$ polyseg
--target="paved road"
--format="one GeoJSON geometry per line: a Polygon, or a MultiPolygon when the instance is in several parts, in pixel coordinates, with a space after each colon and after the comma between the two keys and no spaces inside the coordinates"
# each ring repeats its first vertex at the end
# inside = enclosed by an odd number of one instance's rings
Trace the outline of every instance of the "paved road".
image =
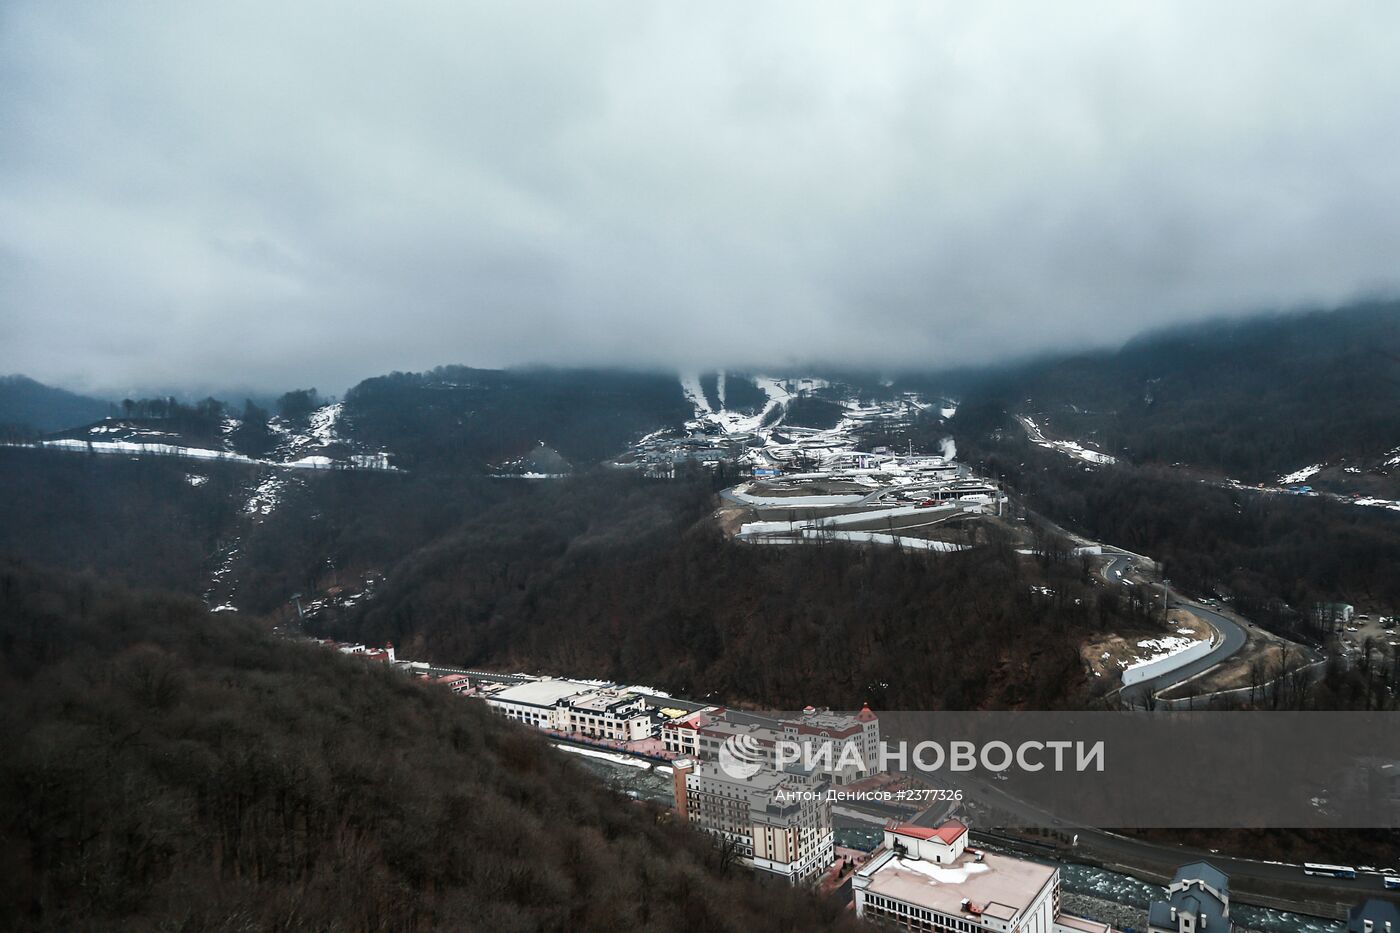
{"type": "MultiPolygon", "coordinates": [[[[1349,900],[1358,892],[1384,891],[1384,883],[1380,875],[1363,875],[1353,879],[1320,878],[1305,875],[1300,867],[1234,857],[1187,847],[1157,844],[1092,827],[1061,825],[1059,830],[1079,835],[1078,849],[1100,861],[1117,864],[1120,871],[1140,877],[1144,871],[1169,876],[1178,865],[1205,859],[1235,880],[1246,879],[1290,885],[1298,898],[1349,900]]],[[[982,801],[1002,810],[1028,818],[1035,825],[1054,825],[1057,821],[1049,814],[1015,797],[990,781],[969,780],[966,787],[982,801]]],[[[1058,851],[1053,857],[1073,860],[1075,849],[1058,851]]],[[[1364,853],[1358,853],[1353,864],[1368,863],[1364,853]]]]}
{"type": "MultiPolygon", "coordinates": [[[[1170,608],[1185,609],[1207,621],[1220,635],[1219,644],[1207,655],[1167,672],[1157,677],[1122,689],[1121,697],[1131,705],[1145,705],[1145,697],[1160,692],[1209,669],[1229,658],[1244,647],[1248,637],[1243,627],[1225,615],[1201,603],[1168,591],[1168,604],[1170,608]]],[[[1104,556],[1109,559],[1100,572],[1108,585],[1120,585],[1129,580],[1138,558],[1134,555],[1105,549],[1104,556]]],[[[1161,592],[1160,583],[1156,589],[1161,592]]]]}
{"type": "Polygon", "coordinates": [[[1216,648],[1204,656],[1150,680],[1123,689],[1122,694],[1124,699],[1133,704],[1142,703],[1147,695],[1157,693],[1203,672],[1228,659],[1244,647],[1247,637],[1244,628],[1228,617],[1199,603],[1183,599],[1169,599],[1170,608],[1186,609],[1202,618],[1214,627],[1222,636],[1216,648]]]}
{"type": "Polygon", "coordinates": [[[1106,582],[1112,585],[1120,585],[1132,566],[1133,558],[1123,554],[1110,554],[1108,563],[1102,569],[1102,575],[1106,582]]]}

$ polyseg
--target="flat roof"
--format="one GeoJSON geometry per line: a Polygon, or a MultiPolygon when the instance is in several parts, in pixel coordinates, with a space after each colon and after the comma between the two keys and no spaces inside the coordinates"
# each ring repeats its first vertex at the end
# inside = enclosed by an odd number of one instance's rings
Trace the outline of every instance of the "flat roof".
{"type": "Polygon", "coordinates": [[[764,768],[748,778],[731,777],[714,763],[702,761],[697,764],[691,775],[696,778],[720,783],[733,788],[765,793],[777,788],[790,779],[791,775],[764,768]]]}
{"type": "Polygon", "coordinates": [[[507,702],[518,703],[543,707],[552,707],[561,699],[598,688],[594,685],[558,679],[535,681],[514,685],[493,694],[491,699],[507,702]]]}
{"type": "Polygon", "coordinates": [[[783,734],[766,726],[755,724],[743,724],[718,719],[707,723],[699,728],[700,733],[712,736],[718,735],[731,736],[752,736],[758,744],[771,745],[778,740],[784,738],[783,734]]]}
{"type": "Polygon", "coordinates": [[[651,705],[660,708],[669,708],[683,710],[689,713],[714,708],[712,704],[705,703],[672,696],[667,696],[633,688],[631,689],[651,705]]]}
{"type": "Polygon", "coordinates": [[[1082,931],[1086,933],[1111,933],[1112,929],[1111,925],[1102,922],[1094,921],[1072,915],[1060,913],[1054,917],[1054,925],[1082,931]]]}
{"type": "Polygon", "coordinates": [[[577,708],[601,712],[613,706],[632,702],[641,699],[640,695],[627,691],[622,691],[603,689],[598,689],[588,695],[575,700],[571,705],[577,708]]]}
{"type": "Polygon", "coordinates": [[[858,873],[870,879],[866,891],[953,916],[975,919],[974,915],[962,910],[961,901],[966,898],[986,915],[997,919],[1011,920],[1028,908],[1058,871],[1054,867],[992,853],[984,853],[980,863],[972,853],[965,852],[951,864],[899,857],[890,850],[858,873]]]}

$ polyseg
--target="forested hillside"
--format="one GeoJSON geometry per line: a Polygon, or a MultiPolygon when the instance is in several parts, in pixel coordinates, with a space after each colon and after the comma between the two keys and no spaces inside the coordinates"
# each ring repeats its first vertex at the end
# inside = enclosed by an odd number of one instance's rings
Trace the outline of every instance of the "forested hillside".
{"type": "Polygon", "coordinates": [[[21,375],[0,376],[0,432],[16,435],[22,432],[47,432],[60,430],[100,419],[109,413],[111,407],[108,402],[45,385],[21,375]]]}
{"type": "MultiPolygon", "coordinates": [[[[1088,353],[989,371],[946,374],[929,382],[938,392],[956,384],[966,400],[1007,412],[1032,412],[1045,416],[1051,435],[1091,443],[1106,452],[1135,463],[1191,464],[1252,482],[1268,481],[1312,464],[1351,465],[1357,480],[1370,471],[1398,472],[1400,467],[1383,463],[1400,445],[1400,303],[1362,305],[1337,311],[1263,317],[1189,326],[1139,337],[1116,352],[1088,353]]],[[[973,411],[958,414],[964,425],[973,411]]]]}
{"type": "Polygon", "coordinates": [[[814,395],[795,397],[786,403],[783,421],[784,425],[820,429],[830,429],[839,423],[843,413],[842,405],[814,395]]]}
{"type": "Polygon", "coordinates": [[[1393,571],[1400,563],[1400,514],[1387,509],[1363,507],[1325,497],[1304,497],[1229,487],[1196,469],[1124,462],[1096,467],[1030,443],[1019,425],[996,400],[965,402],[950,426],[930,417],[886,440],[901,444],[912,441],[917,449],[934,450],[952,427],[960,458],[1005,481],[1008,491],[1048,518],[1090,538],[1136,551],[1163,562],[1168,576],[1188,593],[1230,596],[1247,616],[1305,639],[1314,639],[1305,610],[1315,602],[1344,601],[1385,610],[1400,605],[1400,579],[1393,571]]]}
{"type": "Polygon", "coordinates": [[[100,574],[135,585],[158,587],[193,595],[204,594],[223,558],[233,553],[226,597],[242,610],[260,613],[284,610],[295,591],[312,593],[371,571],[380,571],[406,554],[448,533],[476,511],[530,494],[528,486],[469,473],[393,473],[347,470],[287,470],[234,463],[193,461],[170,457],[129,458],[64,452],[0,448],[0,482],[8,493],[0,498],[0,555],[21,556],[51,566],[100,574]]]}
{"type": "Polygon", "coordinates": [[[769,396],[757,385],[752,377],[740,373],[730,372],[724,374],[723,387],[723,399],[720,398],[720,374],[716,372],[708,372],[700,375],[699,379],[701,388],[707,402],[713,410],[724,409],[752,414],[762,411],[768,405],[769,396]]]}
{"type": "Polygon", "coordinates": [[[425,373],[396,373],[363,381],[346,395],[345,421],[358,441],[395,452],[398,464],[413,469],[447,465],[474,470],[524,456],[542,442],[575,463],[595,463],[618,454],[640,436],[663,427],[677,425],[694,414],[675,376],[617,371],[529,369],[485,370],[450,365],[425,373]]]}
{"type": "Polygon", "coordinates": [[[485,708],[382,667],[273,637],[253,625],[225,616],[215,621],[191,599],[127,591],[6,561],[0,565],[0,844],[0,928],[48,930],[607,930],[703,929],[720,931],[844,929],[840,906],[727,869],[703,836],[671,824],[668,814],[612,794],[535,734],[492,717],[485,708]]]}
{"type": "Polygon", "coordinates": [[[795,708],[811,703],[915,708],[1052,707],[1085,703],[1077,641],[1091,630],[1151,628],[1116,594],[1091,586],[1081,560],[1040,563],[1018,554],[992,530],[971,553],[933,555],[841,545],[774,548],[733,543],[710,522],[711,486],[707,480],[647,482],[617,475],[561,483],[473,517],[439,543],[407,556],[390,570],[384,592],[351,612],[318,623],[348,637],[395,641],[406,654],[471,665],[527,669],[649,683],[674,692],[795,708]]]}
{"type": "Polygon", "coordinates": [[[132,459],[63,452],[0,448],[0,555],[20,556],[51,566],[110,575],[131,583],[197,594],[208,579],[212,557],[238,517],[242,501],[241,490],[257,481],[255,469],[236,465],[203,465],[171,458],[132,459]]]}
{"type": "Polygon", "coordinates": [[[1017,440],[969,446],[1036,508],[1094,537],[1149,554],[1163,561],[1172,580],[1194,593],[1236,596],[1252,617],[1269,618],[1271,600],[1282,600],[1301,612],[1313,602],[1343,600],[1362,605],[1400,605],[1400,579],[1393,570],[1400,565],[1400,514],[1321,499],[1274,495],[1224,488],[1167,468],[1120,466],[1099,469],[1091,475],[1064,458],[1017,440]]]}

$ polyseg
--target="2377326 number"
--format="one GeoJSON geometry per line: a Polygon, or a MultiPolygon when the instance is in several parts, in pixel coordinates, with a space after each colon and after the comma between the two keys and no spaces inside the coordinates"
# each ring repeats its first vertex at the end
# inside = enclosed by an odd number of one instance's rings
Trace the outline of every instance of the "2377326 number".
{"type": "Polygon", "coordinates": [[[943,789],[921,788],[919,789],[909,789],[897,791],[894,795],[896,799],[903,800],[928,802],[947,801],[962,801],[964,792],[960,789],[943,789]]]}

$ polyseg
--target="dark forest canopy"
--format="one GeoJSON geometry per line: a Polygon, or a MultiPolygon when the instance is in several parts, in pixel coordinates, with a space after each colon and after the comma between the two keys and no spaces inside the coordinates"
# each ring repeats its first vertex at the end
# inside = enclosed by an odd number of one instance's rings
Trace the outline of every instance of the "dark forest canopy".
{"type": "Polygon", "coordinates": [[[54,567],[93,572],[135,585],[164,588],[193,595],[204,593],[215,568],[236,547],[237,557],[234,601],[246,611],[271,612],[284,608],[293,592],[323,589],[339,575],[382,569],[404,554],[439,538],[486,505],[509,502],[530,492],[526,486],[470,474],[383,473],[368,471],[280,471],[271,467],[167,457],[131,458],[0,447],[0,480],[8,494],[0,497],[0,555],[22,556],[54,567]],[[269,479],[278,482],[278,505],[268,516],[247,511],[246,502],[269,479]]]}
{"type": "MultiPolygon", "coordinates": [[[[1056,436],[1076,439],[1136,463],[1184,463],[1224,472],[1243,480],[1266,481],[1313,463],[1337,462],[1344,457],[1368,465],[1400,443],[1400,303],[1376,303],[1337,310],[1188,325],[1142,336],[1116,351],[1061,356],[1014,366],[909,378],[909,384],[935,392],[953,391],[971,404],[1008,412],[1035,412],[1048,416],[1056,436]]],[[[973,410],[959,411],[956,426],[962,430],[973,410]]]]}
{"type": "Polygon", "coordinates": [[[1082,560],[1039,563],[1021,555],[991,529],[974,530],[975,551],[942,555],[840,545],[770,548],[728,541],[710,520],[711,486],[705,481],[651,482],[606,475],[562,483],[472,516],[439,542],[408,555],[390,570],[385,590],[360,611],[323,623],[349,638],[391,639],[408,653],[457,662],[648,682],[674,692],[795,708],[810,703],[858,706],[862,702],[910,708],[1054,707],[1084,703],[1077,641],[1093,630],[1152,626],[1117,595],[1092,586],[1082,560]],[[1048,585],[1054,596],[1039,596],[1031,587],[1048,585]]]}
{"type": "Polygon", "coordinates": [[[245,612],[285,614],[293,592],[312,594],[377,573],[388,582],[361,615],[317,621],[348,637],[395,641],[415,656],[647,682],[670,688],[777,705],[887,703],[946,706],[1073,704],[1083,682],[1075,642],[1089,631],[1142,624],[1127,608],[1098,598],[1079,561],[1041,568],[989,536],[974,553],[934,555],[841,546],[769,549],[729,541],[712,524],[713,491],[735,477],[697,472],[669,482],[602,470],[572,480],[535,484],[470,476],[301,471],[279,475],[278,507],[268,516],[248,515],[240,503],[268,474],[257,468],[201,463],[202,485],[189,484],[186,461],[115,459],[33,451],[0,451],[0,472],[21,495],[4,500],[0,551],[200,595],[214,566],[235,542],[238,550],[230,599],[245,612]],[[1059,594],[1052,600],[1032,596],[1031,586],[1048,584],[1059,594]],[[1007,675],[989,697],[982,683],[1007,675]]]}
{"type": "Polygon", "coordinates": [[[839,423],[843,414],[843,407],[835,402],[812,395],[795,397],[787,402],[783,424],[817,429],[830,429],[839,423]]]}
{"type": "MultiPolygon", "coordinates": [[[[1228,487],[1201,471],[1158,465],[1140,466],[1125,462],[1095,467],[1030,443],[1019,425],[995,402],[965,403],[952,423],[960,458],[1005,481],[1010,493],[1055,522],[1095,540],[1137,551],[1164,563],[1167,575],[1187,593],[1230,596],[1247,616],[1311,641],[1304,616],[1310,603],[1335,601],[1400,609],[1400,516],[1391,510],[1363,507],[1322,497],[1289,496],[1228,487]]],[[[933,450],[950,427],[933,418],[920,421],[891,441],[933,450]]]]}
{"type": "Polygon", "coordinates": [[[731,411],[755,414],[763,410],[769,402],[769,395],[759,387],[752,377],[740,373],[728,372],[723,374],[723,400],[720,396],[720,373],[715,371],[700,374],[699,380],[701,388],[707,402],[713,410],[725,409],[731,411]]]}
{"type": "Polygon", "coordinates": [[[127,591],[2,561],[0,570],[0,862],[0,928],[48,930],[387,930],[481,929],[494,931],[703,929],[720,931],[844,929],[841,906],[728,869],[703,836],[672,824],[668,813],[614,794],[535,734],[493,717],[483,705],[316,646],[290,643],[234,618],[213,618],[190,599],[127,591]]]}
{"type": "Polygon", "coordinates": [[[54,451],[0,448],[0,555],[20,556],[50,566],[97,573],[134,584],[195,594],[202,590],[221,542],[238,519],[243,490],[257,483],[258,469],[234,464],[198,463],[172,458],[148,457],[136,459],[54,451]]]}
{"type": "Polygon", "coordinates": [[[618,455],[635,439],[659,428],[678,425],[694,413],[674,375],[598,370],[519,369],[485,370],[450,365],[425,373],[396,373],[363,381],[346,395],[345,419],[358,441],[395,452],[401,464],[410,468],[482,468],[525,455],[542,441],[572,462],[593,463],[618,455]]]}

